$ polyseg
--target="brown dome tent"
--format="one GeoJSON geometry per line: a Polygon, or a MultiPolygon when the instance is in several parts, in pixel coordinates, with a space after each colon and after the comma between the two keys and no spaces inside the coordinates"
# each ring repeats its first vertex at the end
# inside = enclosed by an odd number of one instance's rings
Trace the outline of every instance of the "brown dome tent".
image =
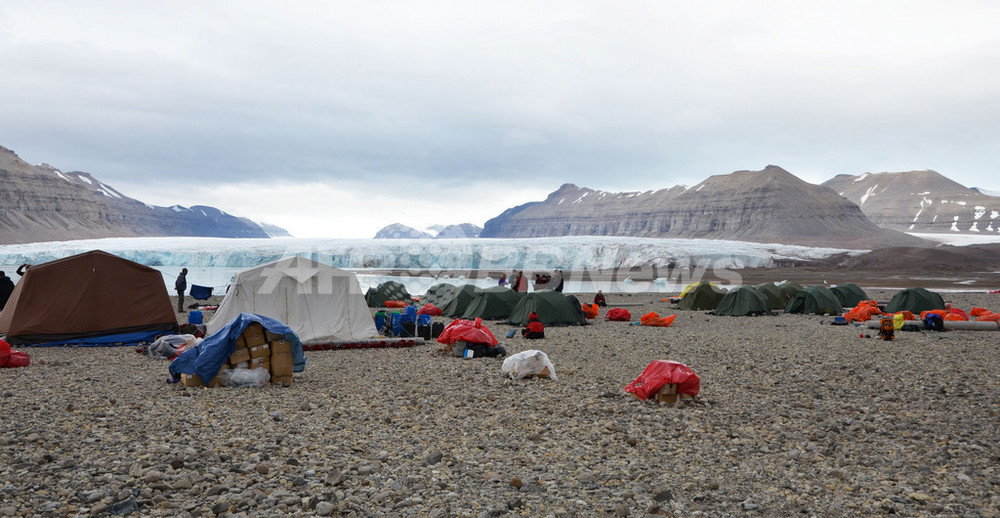
{"type": "Polygon", "coordinates": [[[177,330],[177,321],[161,273],[154,269],[99,250],[95,250],[30,267],[15,288],[6,306],[0,314],[0,333],[5,333],[7,342],[14,344],[35,344],[128,345],[152,339],[157,334],[177,330]]]}

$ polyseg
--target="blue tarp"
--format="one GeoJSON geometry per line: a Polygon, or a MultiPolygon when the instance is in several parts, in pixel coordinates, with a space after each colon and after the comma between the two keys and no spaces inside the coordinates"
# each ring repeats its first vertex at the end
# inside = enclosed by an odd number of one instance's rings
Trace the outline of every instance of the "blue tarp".
{"type": "Polygon", "coordinates": [[[205,300],[211,297],[213,292],[214,287],[209,287],[197,285],[192,284],[190,290],[190,296],[197,300],[205,300]]]}
{"type": "Polygon", "coordinates": [[[206,338],[198,346],[183,353],[170,363],[169,372],[176,377],[182,374],[197,374],[206,385],[214,378],[234,351],[237,339],[251,323],[258,322],[269,332],[283,335],[290,341],[294,365],[293,372],[300,372],[304,370],[306,362],[301,341],[293,330],[279,321],[268,317],[250,313],[241,313],[225,326],[206,338]]]}
{"type": "Polygon", "coordinates": [[[106,335],[82,338],[76,338],[33,344],[24,344],[36,347],[71,346],[96,347],[123,346],[133,346],[143,343],[147,343],[155,341],[156,337],[162,335],[171,333],[168,331],[162,329],[158,330],[152,330],[138,331],[106,335]]]}

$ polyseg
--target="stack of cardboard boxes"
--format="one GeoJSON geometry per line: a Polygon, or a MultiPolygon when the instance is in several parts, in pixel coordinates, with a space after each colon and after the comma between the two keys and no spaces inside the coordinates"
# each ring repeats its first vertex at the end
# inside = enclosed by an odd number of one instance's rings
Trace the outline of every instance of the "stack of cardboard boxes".
{"type": "MultiPolygon", "coordinates": [[[[293,378],[293,360],[291,350],[291,343],[284,336],[266,331],[258,322],[252,322],[237,339],[236,347],[223,369],[245,368],[250,369],[265,368],[270,374],[270,383],[275,384],[290,385],[293,378]]],[[[182,381],[185,386],[203,386],[202,380],[195,374],[190,375],[186,374],[182,376],[182,381]]],[[[209,387],[222,386],[218,375],[209,382],[209,387]]]]}

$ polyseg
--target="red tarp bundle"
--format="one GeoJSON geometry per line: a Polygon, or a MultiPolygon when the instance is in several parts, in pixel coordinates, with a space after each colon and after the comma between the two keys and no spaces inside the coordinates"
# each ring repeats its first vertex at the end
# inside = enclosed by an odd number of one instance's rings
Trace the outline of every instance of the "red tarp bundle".
{"type": "Polygon", "coordinates": [[[630,312],[626,309],[622,308],[611,308],[606,314],[606,319],[614,321],[629,321],[631,318],[630,312]]]}
{"type": "Polygon", "coordinates": [[[497,346],[498,342],[490,330],[482,323],[482,318],[476,318],[475,321],[457,319],[451,322],[443,331],[437,340],[441,344],[453,344],[458,341],[462,340],[472,343],[482,343],[491,346],[497,346]]]}
{"type": "Polygon", "coordinates": [[[626,391],[634,394],[641,400],[645,400],[658,391],[666,384],[677,384],[677,394],[688,394],[696,397],[700,389],[700,378],[687,366],[678,362],[663,360],[653,360],[636,379],[625,388],[626,391]]]}
{"type": "Polygon", "coordinates": [[[642,326],[652,326],[669,327],[676,318],[676,314],[664,317],[660,317],[658,313],[654,312],[650,312],[641,317],[640,321],[642,326]]]}
{"type": "Polygon", "coordinates": [[[0,340],[0,368],[6,368],[25,367],[30,364],[30,358],[28,354],[20,351],[12,351],[9,343],[3,340],[0,340]]]}
{"type": "Polygon", "coordinates": [[[442,310],[433,304],[427,303],[420,308],[417,313],[419,315],[425,315],[438,316],[442,315],[442,310]]]}
{"type": "Polygon", "coordinates": [[[585,318],[589,319],[593,319],[597,317],[599,313],[599,306],[596,304],[582,304],[581,308],[584,314],[585,318]]]}

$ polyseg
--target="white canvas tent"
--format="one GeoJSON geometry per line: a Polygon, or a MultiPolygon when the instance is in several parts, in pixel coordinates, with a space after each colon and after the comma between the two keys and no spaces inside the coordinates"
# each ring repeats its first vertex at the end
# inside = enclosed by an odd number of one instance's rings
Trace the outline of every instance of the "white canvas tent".
{"type": "Polygon", "coordinates": [[[378,336],[373,320],[356,276],[352,273],[301,257],[291,257],[240,272],[236,277],[211,321],[207,322],[207,332],[211,334],[226,325],[242,312],[254,313],[276,319],[293,329],[303,342],[364,339],[378,336]]]}

